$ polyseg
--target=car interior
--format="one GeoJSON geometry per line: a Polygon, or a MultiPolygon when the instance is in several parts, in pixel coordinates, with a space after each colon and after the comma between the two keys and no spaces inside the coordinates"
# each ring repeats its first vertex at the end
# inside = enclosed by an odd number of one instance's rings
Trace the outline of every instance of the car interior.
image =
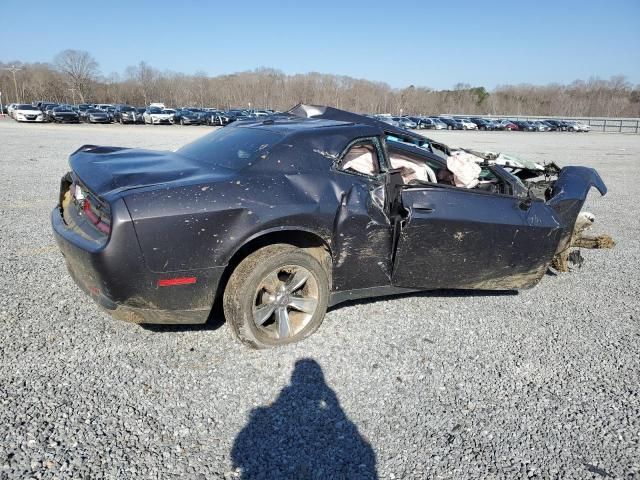
{"type": "MultiPolygon", "coordinates": [[[[393,143],[398,142],[387,142],[387,150],[389,157],[390,168],[399,172],[404,185],[436,184],[440,186],[458,188],[465,188],[456,186],[454,173],[447,168],[447,154],[435,148],[433,154],[438,160],[430,160],[424,155],[418,155],[404,149],[394,147],[393,143]]],[[[353,145],[343,157],[340,169],[363,175],[371,176],[380,173],[380,165],[376,148],[372,143],[363,142],[353,145]]],[[[478,181],[470,190],[482,191],[490,193],[505,194],[511,194],[511,189],[507,183],[497,175],[487,165],[481,165],[478,181]]]]}

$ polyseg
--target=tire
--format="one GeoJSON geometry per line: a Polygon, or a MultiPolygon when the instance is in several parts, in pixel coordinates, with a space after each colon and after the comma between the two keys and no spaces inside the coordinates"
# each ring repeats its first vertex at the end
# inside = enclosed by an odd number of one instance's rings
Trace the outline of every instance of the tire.
{"type": "Polygon", "coordinates": [[[270,348],[288,344],[302,340],[316,331],[322,323],[326,312],[329,296],[329,282],[327,273],[318,260],[305,250],[286,244],[274,244],[262,248],[248,256],[236,267],[229,279],[224,293],[223,304],[225,317],[234,336],[248,347],[259,349],[270,348]],[[305,311],[291,306],[294,301],[304,307],[305,311]]]}
{"type": "Polygon", "coordinates": [[[124,125],[124,122],[121,116],[120,119],[120,124],[123,125],[124,125]]]}
{"type": "Polygon", "coordinates": [[[185,124],[184,123],[184,119],[181,118],[180,121],[180,123],[183,127],[185,124]]]}

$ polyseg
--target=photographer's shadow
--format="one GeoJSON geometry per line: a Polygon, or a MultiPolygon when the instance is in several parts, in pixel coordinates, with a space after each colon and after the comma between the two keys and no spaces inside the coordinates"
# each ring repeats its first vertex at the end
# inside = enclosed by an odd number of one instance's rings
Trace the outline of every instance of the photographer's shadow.
{"type": "Polygon", "coordinates": [[[370,444],[360,434],[356,426],[346,417],[334,392],[325,382],[321,366],[311,358],[297,361],[291,379],[291,384],[284,388],[272,406],[255,408],[251,413],[249,421],[235,439],[231,455],[234,467],[240,469],[241,479],[377,479],[375,454],[370,444]]]}

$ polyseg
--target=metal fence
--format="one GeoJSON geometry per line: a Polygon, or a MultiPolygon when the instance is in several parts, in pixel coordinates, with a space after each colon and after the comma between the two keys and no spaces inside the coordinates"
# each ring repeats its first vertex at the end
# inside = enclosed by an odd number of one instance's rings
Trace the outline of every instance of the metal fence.
{"type": "MultiPolygon", "coordinates": [[[[640,118],[621,118],[599,117],[570,117],[548,116],[507,115],[486,115],[481,117],[491,119],[495,118],[513,120],[544,120],[548,119],[577,121],[589,125],[592,131],[638,134],[640,133],[640,118]]],[[[463,117],[468,118],[468,115],[451,115],[455,117],[463,117]]]]}

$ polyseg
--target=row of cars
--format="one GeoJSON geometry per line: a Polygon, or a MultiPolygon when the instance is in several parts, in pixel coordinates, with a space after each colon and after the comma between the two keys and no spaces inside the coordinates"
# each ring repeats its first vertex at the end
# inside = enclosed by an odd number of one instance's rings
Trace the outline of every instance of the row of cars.
{"type": "Polygon", "coordinates": [[[589,132],[590,126],[577,121],[552,119],[542,120],[530,120],[492,119],[476,117],[467,118],[463,117],[443,116],[432,117],[420,116],[408,116],[372,115],[372,117],[398,127],[409,129],[461,130],[514,131],[539,131],[543,132],[552,131],[589,132]]]}
{"type": "MultiPolygon", "coordinates": [[[[10,116],[19,122],[92,123],[150,124],[154,125],[165,124],[224,126],[234,121],[263,117],[277,113],[272,110],[251,110],[233,109],[225,111],[211,108],[189,107],[170,109],[159,103],[153,103],[147,107],[136,107],[124,104],[90,104],[70,105],[47,102],[37,102],[33,104],[10,104],[7,109],[10,116]]],[[[430,116],[407,116],[371,115],[371,117],[401,128],[410,129],[514,131],[555,131],[588,132],[591,127],[578,121],[553,119],[541,120],[531,120],[493,119],[477,117],[430,116]]]]}
{"type": "Polygon", "coordinates": [[[249,110],[234,109],[226,111],[208,108],[187,107],[175,109],[170,109],[159,103],[152,104],[147,107],[137,107],[121,104],[116,105],[108,104],[86,104],[72,105],[47,102],[37,102],[33,104],[10,104],[7,108],[7,114],[18,122],[93,123],[148,124],[154,125],[167,124],[224,126],[234,121],[271,115],[276,112],[269,110],[249,110]]]}

